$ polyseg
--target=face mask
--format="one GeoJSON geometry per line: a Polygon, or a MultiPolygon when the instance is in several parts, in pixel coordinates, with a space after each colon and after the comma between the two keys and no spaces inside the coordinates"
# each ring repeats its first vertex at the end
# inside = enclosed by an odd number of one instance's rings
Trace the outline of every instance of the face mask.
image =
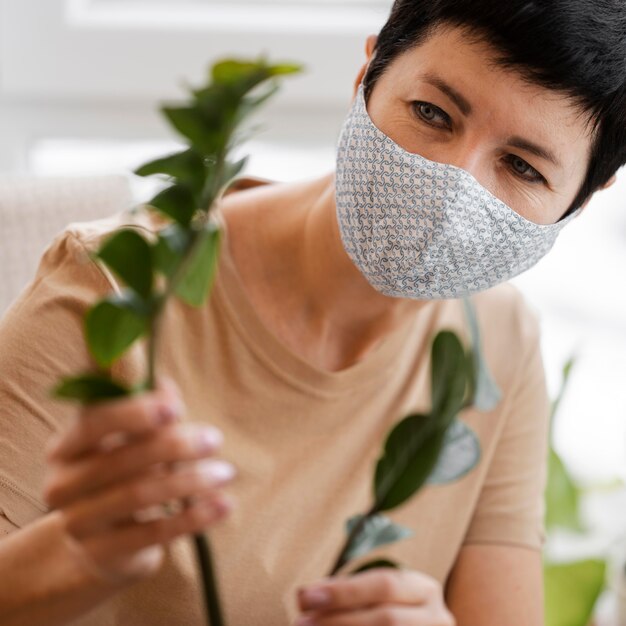
{"type": "Polygon", "coordinates": [[[407,152],[375,126],[368,114],[361,84],[340,132],[336,157],[335,194],[339,229],[346,252],[371,285],[385,295],[417,299],[444,299],[464,297],[490,288],[525,271],[537,263],[552,247],[561,229],[579,213],[579,209],[555,224],[541,225],[527,220],[489,192],[469,173],[455,166],[430,161],[420,155],[407,152]]]}

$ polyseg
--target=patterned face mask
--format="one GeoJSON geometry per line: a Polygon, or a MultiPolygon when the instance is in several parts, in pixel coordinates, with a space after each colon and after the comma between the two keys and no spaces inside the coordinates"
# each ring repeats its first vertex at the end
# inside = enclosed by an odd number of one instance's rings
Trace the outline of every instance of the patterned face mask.
{"type": "Polygon", "coordinates": [[[385,295],[416,299],[442,299],[459,298],[488,289],[525,271],[537,263],[552,247],[561,229],[580,212],[580,208],[555,224],[542,225],[527,220],[489,192],[468,172],[455,166],[430,161],[420,155],[407,152],[375,126],[366,110],[362,83],[340,132],[336,157],[335,192],[338,222],[343,244],[348,255],[373,287],[385,295]]]}

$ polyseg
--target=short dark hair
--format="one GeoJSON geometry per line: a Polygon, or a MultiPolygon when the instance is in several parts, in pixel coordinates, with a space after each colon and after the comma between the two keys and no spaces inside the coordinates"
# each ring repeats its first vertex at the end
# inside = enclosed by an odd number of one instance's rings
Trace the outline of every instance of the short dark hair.
{"type": "Polygon", "coordinates": [[[437,26],[463,27],[468,33],[489,44],[497,53],[496,61],[500,66],[516,70],[529,81],[567,95],[584,111],[593,131],[593,143],[586,177],[575,199],[563,217],[575,210],[595,191],[605,185],[626,161],[626,0],[395,0],[390,16],[378,36],[374,55],[364,78],[364,96],[367,101],[376,82],[396,57],[422,44],[437,26]]]}

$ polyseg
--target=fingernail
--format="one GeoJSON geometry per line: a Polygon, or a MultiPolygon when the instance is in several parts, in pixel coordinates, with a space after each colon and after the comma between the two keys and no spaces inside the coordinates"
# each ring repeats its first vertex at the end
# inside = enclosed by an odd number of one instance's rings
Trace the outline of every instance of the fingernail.
{"type": "Polygon", "coordinates": [[[330,603],[331,595],[327,589],[319,588],[311,588],[307,589],[303,589],[299,591],[302,608],[306,610],[321,608],[326,606],[330,603]]]}
{"type": "Polygon", "coordinates": [[[175,407],[170,404],[159,404],[156,409],[154,420],[157,425],[162,425],[172,423],[176,420],[177,416],[177,411],[175,407]]]}
{"type": "Polygon", "coordinates": [[[200,464],[200,472],[207,481],[210,484],[216,480],[220,481],[223,480],[228,480],[234,477],[236,473],[236,471],[233,465],[227,462],[219,461],[211,461],[200,464]]]}
{"type": "Polygon", "coordinates": [[[317,626],[318,623],[316,619],[310,616],[305,616],[307,617],[301,617],[295,622],[295,626],[317,626]]]}
{"type": "Polygon", "coordinates": [[[213,450],[220,446],[223,440],[222,432],[215,428],[205,429],[207,428],[201,430],[197,439],[196,444],[200,452],[205,452],[213,450]]]}

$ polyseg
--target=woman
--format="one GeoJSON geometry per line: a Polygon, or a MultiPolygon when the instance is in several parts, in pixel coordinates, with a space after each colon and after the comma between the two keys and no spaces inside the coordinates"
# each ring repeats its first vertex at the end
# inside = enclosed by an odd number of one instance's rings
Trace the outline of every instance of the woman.
{"type": "MultiPolygon", "coordinates": [[[[117,283],[88,256],[111,230],[127,222],[127,215],[69,227],[47,249],[35,279],[4,318],[0,331],[0,433],[0,529],[8,535],[0,541],[0,621],[4,624],[202,624],[194,558],[184,534],[210,528],[229,625],[317,624],[321,626],[420,625],[538,626],[543,623],[541,561],[548,401],[540,352],[538,321],[506,279],[540,260],[558,233],[625,162],[626,12],[619,1],[574,0],[548,3],[453,0],[397,1],[380,35],[367,37],[367,61],[355,80],[355,96],[339,141],[336,172],[292,184],[242,178],[218,206],[226,235],[214,292],[200,311],[172,302],[163,324],[160,390],[128,400],[112,401],[73,416],[66,404],[50,401],[46,393],[59,377],[90,366],[79,326],[86,308],[117,283]],[[456,484],[428,488],[389,515],[415,530],[414,537],[378,550],[406,565],[403,571],[377,569],[349,578],[323,579],[341,545],[345,520],[369,505],[371,472],[385,434],[404,414],[429,408],[429,341],[440,328],[450,328],[467,337],[460,296],[474,294],[487,360],[504,397],[492,412],[465,411],[461,417],[479,434],[483,455],[479,466],[456,484]],[[149,506],[196,495],[197,504],[166,519],[149,517],[149,506]]],[[[146,365],[138,347],[116,365],[113,373],[128,381],[140,378],[146,365]]],[[[135,223],[138,229],[156,231],[157,219],[145,213],[135,223]]]]}

